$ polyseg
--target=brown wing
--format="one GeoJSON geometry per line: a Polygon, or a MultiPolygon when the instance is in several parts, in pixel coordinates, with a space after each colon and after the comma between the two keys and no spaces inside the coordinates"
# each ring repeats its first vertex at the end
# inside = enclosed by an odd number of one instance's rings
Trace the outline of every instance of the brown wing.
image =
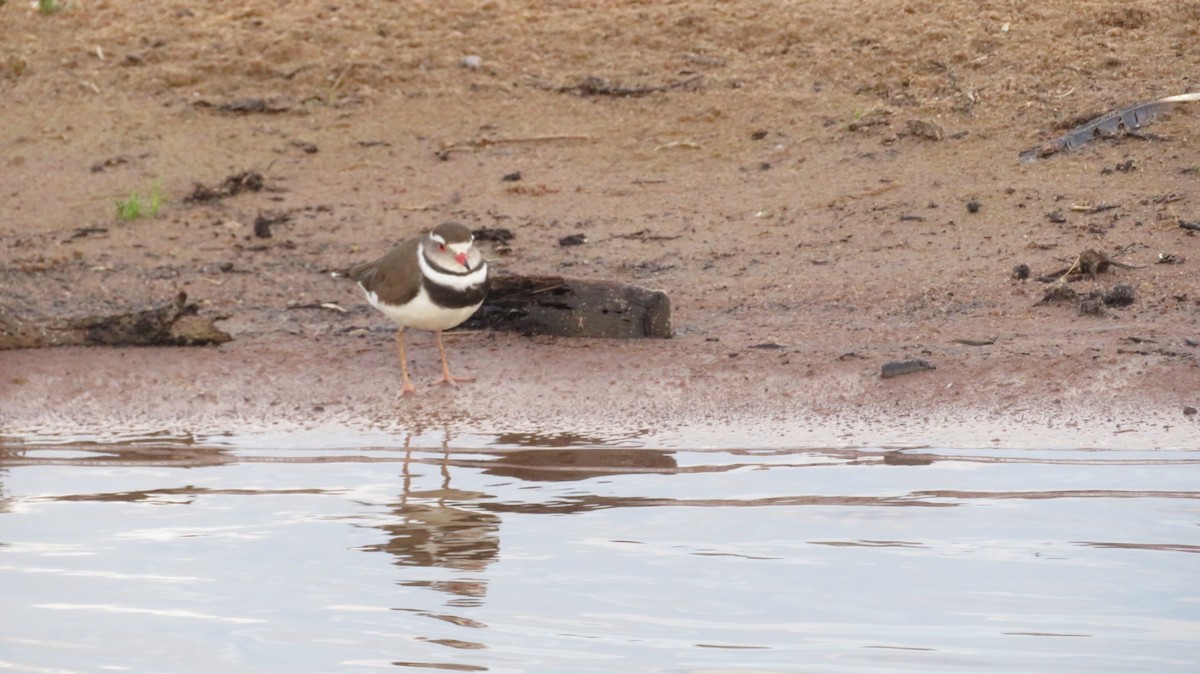
{"type": "Polygon", "coordinates": [[[419,291],[421,275],[417,260],[417,251],[419,239],[411,239],[394,248],[376,261],[356,266],[349,270],[348,276],[362,285],[366,291],[375,293],[381,302],[393,305],[401,305],[415,297],[419,291]]]}

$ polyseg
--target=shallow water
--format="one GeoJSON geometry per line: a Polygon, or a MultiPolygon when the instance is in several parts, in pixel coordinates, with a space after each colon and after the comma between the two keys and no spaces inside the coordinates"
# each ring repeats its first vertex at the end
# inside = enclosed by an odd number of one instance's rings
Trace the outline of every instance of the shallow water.
{"type": "Polygon", "coordinates": [[[381,671],[530,672],[1195,672],[1200,646],[1200,451],[708,450],[638,448],[638,438],[514,435],[444,439],[342,449],[296,446],[268,438],[174,439],[96,443],[7,442],[0,449],[0,665],[14,672],[360,672],[381,671]]]}

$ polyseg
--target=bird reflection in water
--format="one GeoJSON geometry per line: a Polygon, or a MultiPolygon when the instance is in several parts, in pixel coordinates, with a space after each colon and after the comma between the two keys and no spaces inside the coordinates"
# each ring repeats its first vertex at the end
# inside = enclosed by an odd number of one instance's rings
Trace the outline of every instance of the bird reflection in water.
{"type": "MultiPolygon", "coordinates": [[[[387,505],[395,521],[377,526],[389,535],[386,542],[359,548],[371,552],[387,552],[394,557],[394,564],[401,566],[439,567],[464,572],[479,572],[498,559],[500,547],[498,532],[501,518],[495,514],[472,509],[468,504],[490,497],[482,492],[459,490],[452,487],[449,459],[449,437],[447,432],[443,445],[443,456],[440,466],[442,481],[439,489],[413,491],[411,435],[407,438],[402,473],[402,490],[397,501],[387,505]]],[[[461,577],[450,580],[408,580],[400,584],[412,587],[425,587],[449,593],[459,598],[453,605],[475,605],[486,593],[486,581],[461,577]]]]}
{"type": "MultiPolygon", "coordinates": [[[[520,449],[495,452],[495,458],[486,461],[452,458],[449,429],[444,431],[441,458],[437,463],[442,481],[438,489],[413,491],[413,464],[431,463],[413,457],[411,439],[422,434],[418,428],[406,438],[402,477],[403,488],[397,501],[387,505],[394,518],[390,523],[375,526],[388,534],[388,541],[359,548],[366,551],[390,553],[398,566],[438,567],[463,572],[481,572],[491,563],[499,559],[501,514],[509,509],[495,503],[492,494],[456,489],[451,484],[453,467],[483,469],[483,473],[537,482],[583,480],[619,474],[674,472],[679,468],[670,452],[630,448],[598,447],[608,439],[566,435],[517,435],[499,436],[520,449]]],[[[462,577],[451,580],[411,580],[401,583],[406,586],[427,587],[457,596],[456,605],[473,605],[486,594],[486,581],[462,577]]],[[[562,504],[524,504],[527,510],[562,513],[562,504]]],[[[579,504],[578,513],[591,509],[585,504],[579,504]]]]}

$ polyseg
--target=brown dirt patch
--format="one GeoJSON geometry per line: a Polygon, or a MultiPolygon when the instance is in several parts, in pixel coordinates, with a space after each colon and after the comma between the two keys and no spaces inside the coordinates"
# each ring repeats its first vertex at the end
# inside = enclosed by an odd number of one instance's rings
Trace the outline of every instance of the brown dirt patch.
{"type": "MultiPolygon", "coordinates": [[[[394,431],[438,425],[481,432],[568,430],[733,443],[1099,445],[1173,446],[1195,441],[1200,421],[1181,412],[1200,397],[1200,250],[1178,220],[1200,220],[1199,111],[1183,107],[1150,129],[1167,140],[1110,139],[1041,162],[1019,165],[1016,154],[1108,109],[1200,88],[1186,73],[1200,72],[1200,3],[847,2],[498,3],[245,2],[236,7],[101,0],[43,16],[21,1],[0,5],[0,191],[7,207],[0,223],[1,301],[18,315],[58,318],[142,308],[184,292],[227,320],[234,342],[214,349],[64,350],[0,353],[3,432],[162,430],[201,434],[301,427],[394,431]],[[574,341],[476,333],[452,339],[453,362],[479,382],[401,402],[389,326],[325,271],[375,256],[391,244],[445,218],[516,233],[500,270],[618,279],[667,290],[676,306],[676,338],[657,342],[574,341]],[[1069,305],[1036,306],[1046,286],[1010,278],[1017,263],[1037,275],[1066,265],[1085,248],[1137,265],[1070,284],[1082,294],[1133,284],[1135,303],[1085,316],[1069,305]],[[249,170],[263,174],[263,188],[193,204],[184,197],[249,170]],[[158,188],[166,200],[157,216],[118,220],[113,201],[158,188]],[[938,369],[881,381],[883,361],[929,359],[938,369]],[[255,237],[255,220],[272,217],[271,238],[255,237]],[[561,248],[558,239],[578,232],[589,243],[561,248]],[[1118,205],[1091,213],[1071,207],[1100,202],[1118,205]],[[1182,264],[1154,264],[1161,252],[1185,259],[1182,264]],[[341,303],[348,315],[313,307],[341,303]]],[[[433,342],[413,336],[417,383],[436,376],[433,342]]]]}

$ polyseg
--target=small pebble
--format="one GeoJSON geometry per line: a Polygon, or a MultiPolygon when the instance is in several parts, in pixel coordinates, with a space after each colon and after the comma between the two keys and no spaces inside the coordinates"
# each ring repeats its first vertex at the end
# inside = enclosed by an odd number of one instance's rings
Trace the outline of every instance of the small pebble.
{"type": "Polygon", "coordinates": [[[967,202],[966,207],[969,212],[973,214],[978,212],[981,207],[981,203],[974,199],[967,202]]]}
{"type": "Polygon", "coordinates": [[[1013,278],[1019,280],[1026,280],[1030,275],[1030,267],[1026,264],[1022,263],[1017,265],[1013,268],[1012,275],[1013,278]]]}
{"type": "Polygon", "coordinates": [[[478,70],[482,65],[482,58],[477,55],[468,55],[463,57],[460,62],[463,67],[473,70],[478,70]]]}

